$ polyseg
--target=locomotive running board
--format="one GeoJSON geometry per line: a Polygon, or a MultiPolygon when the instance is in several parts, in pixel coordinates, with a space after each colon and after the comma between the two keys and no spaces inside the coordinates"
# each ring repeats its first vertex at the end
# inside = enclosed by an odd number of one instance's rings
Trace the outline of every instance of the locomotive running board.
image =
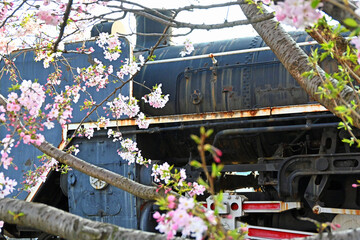
{"type": "MultiPolygon", "coordinates": [[[[297,231],[284,229],[275,228],[263,227],[248,225],[247,228],[248,228],[248,232],[246,236],[247,238],[252,239],[264,240],[277,239],[285,239],[302,238],[312,236],[317,234],[315,233],[301,231],[297,231]]],[[[244,225],[243,223],[239,222],[238,226],[244,225]]]]}
{"type": "MultiPolygon", "coordinates": [[[[294,105],[275,107],[271,107],[261,108],[249,110],[237,110],[225,112],[212,112],[197,114],[190,114],[170,115],[155,117],[146,117],[147,121],[149,121],[150,125],[154,124],[175,123],[183,122],[202,121],[206,121],[226,119],[260,117],[280,115],[289,114],[306,113],[327,112],[328,110],[320,104],[304,104],[300,105],[294,105]]],[[[111,120],[107,127],[137,126],[136,119],[121,119],[119,120],[111,120]]],[[[74,130],[78,128],[79,123],[71,123],[66,125],[68,130],[74,130]]],[[[97,127],[96,122],[88,122],[81,125],[95,128],[97,127]]]]}

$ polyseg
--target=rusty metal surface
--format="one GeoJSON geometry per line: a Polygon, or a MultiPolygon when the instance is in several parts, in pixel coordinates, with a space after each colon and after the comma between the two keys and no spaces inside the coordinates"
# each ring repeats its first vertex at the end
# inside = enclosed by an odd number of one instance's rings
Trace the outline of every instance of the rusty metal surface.
{"type": "MultiPolygon", "coordinates": [[[[249,110],[245,110],[222,112],[212,112],[208,113],[192,114],[172,115],[160,117],[148,117],[147,120],[152,124],[175,123],[184,122],[201,121],[205,121],[227,119],[258,117],[280,115],[286,114],[307,113],[324,112],[328,111],[326,108],[319,104],[304,104],[306,105],[301,105],[278,107],[271,107],[249,110]]],[[[135,126],[135,119],[123,119],[115,121],[116,120],[110,121],[109,127],[124,126],[135,126]]],[[[68,130],[73,130],[77,128],[78,124],[76,123],[67,124],[68,130]]],[[[95,123],[89,122],[84,125],[90,125],[95,127],[95,123]]]]}
{"type": "Polygon", "coordinates": [[[317,205],[313,207],[313,212],[316,214],[320,214],[324,213],[335,214],[352,215],[360,215],[360,210],[356,209],[350,209],[334,208],[330,208],[322,207],[318,205],[317,205]]]}

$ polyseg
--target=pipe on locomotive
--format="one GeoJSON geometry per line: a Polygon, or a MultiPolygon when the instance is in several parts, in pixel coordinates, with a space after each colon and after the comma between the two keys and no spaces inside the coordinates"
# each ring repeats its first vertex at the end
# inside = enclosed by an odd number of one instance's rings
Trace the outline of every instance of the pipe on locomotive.
{"type": "MultiPolygon", "coordinates": [[[[249,53],[254,52],[265,51],[272,50],[268,47],[261,47],[257,48],[253,48],[249,49],[238,50],[223,52],[207,54],[200,55],[194,56],[183,57],[175,58],[160,60],[149,61],[144,65],[149,65],[167,63],[193,60],[207,58],[212,58],[221,56],[225,56],[239,54],[249,53]]],[[[301,46],[315,45],[319,43],[315,41],[311,41],[307,42],[303,42],[297,43],[300,47],[301,46]]]]}
{"type": "Polygon", "coordinates": [[[336,127],[338,126],[338,122],[334,122],[336,123],[329,123],[309,124],[286,126],[277,126],[261,127],[249,128],[229,129],[220,131],[216,134],[213,142],[212,144],[214,147],[220,137],[228,135],[245,134],[255,133],[274,132],[294,131],[295,130],[309,130],[317,128],[329,128],[336,127]]]}
{"type": "MultiPolygon", "coordinates": [[[[289,121],[304,120],[320,119],[324,118],[335,117],[334,115],[330,114],[319,114],[315,115],[295,116],[288,117],[270,118],[255,119],[231,120],[231,122],[227,121],[215,122],[210,122],[195,124],[185,124],[181,123],[179,126],[167,127],[155,127],[146,129],[130,130],[126,131],[126,130],[122,131],[122,135],[139,134],[151,134],[169,131],[179,130],[179,131],[197,128],[203,127],[207,128],[212,127],[222,126],[241,125],[259,123],[272,123],[289,121]]],[[[98,132],[93,133],[97,136],[107,136],[107,132],[98,132]]]]}

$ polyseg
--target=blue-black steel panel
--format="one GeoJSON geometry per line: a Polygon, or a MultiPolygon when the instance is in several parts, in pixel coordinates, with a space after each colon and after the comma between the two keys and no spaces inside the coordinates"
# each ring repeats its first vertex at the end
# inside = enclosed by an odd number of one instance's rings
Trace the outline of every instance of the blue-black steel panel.
{"type": "MultiPolygon", "coordinates": [[[[155,116],[188,113],[196,113],[218,111],[251,109],[258,107],[289,105],[308,103],[309,99],[306,93],[299,86],[277,59],[272,51],[262,51],[216,57],[217,66],[213,66],[211,58],[206,58],[194,60],[149,65],[145,66],[141,73],[134,79],[150,87],[162,83],[164,94],[170,94],[169,103],[162,109],[154,109],[141,102],[143,111],[149,115],[155,116]],[[203,100],[199,103],[193,103],[192,95],[196,89],[201,92],[203,100]]],[[[194,44],[195,49],[191,56],[255,48],[267,46],[259,36],[206,43],[194,44]]],[[[183,46],[159,48],[155,52],[156,60],[160,60],[178,57],[183,46]]],[[[292,34],[297,42],[302,42],[310,41],[309,37],[303,33],[292,34]]],[[[135,84],[134,89],[135,96],[139,98],[149,91],[135,84]]]]}
{"type": "MultiPolygon", "coordinates": [[[[137,228],[137,222],[136,199],[133,195],[109,185],[103,189],[97,190],[90,185],[89,176],[75,170],[68,172],[68,191],[69,211],[74,214],[98,221],[111,223],[128,228],[137,228]]],[[[89,140],[85,138],[78,138],[73,141],[73,144],[78,144],[80,150],[78,157],[88,162],[115,172],[132,179],[136,179],[136,169],[134,164],[130,165],[125,161],[121,159],[116,150],[121,147],[120,142],[113,142],[106,134],[106,130],[101,130],[101,133],[89,140]]],[[[135,139],[135,135],[125,137],[135,139]]]]}
{"type": "MultiPolygon", "coordinates": [[[[113,64],[114,71],[120,67],[125,59],[131,57],[129,43],[126,38],[121,38],[121,45],[122,53],[120,58],[116,61],[111,62],[103,58],[103,50],[97,46],[94,39],[85,43],[86,47],[93,47],[96,51],[90,55],[79,54],[75,53],[68,53],[63,55],[67,60],[73,71],[76,72],[76,68],[86,68],[94,63],[93,59],[96,58],[103,62],[104,65],[113,64]]],[[[42,62],[34,62],[34,52],[30,50],[26,50],[22,52],[17,52],[12,55],[16,57],[15,63],[22,79],[34,81],[36,79],[42,85],[46,84],[48,75],[54,71],[51,65],[45,69],[42,62]]],[[[14,163],[18,166],[19,170],[15,170],[11,166],[8,170],[0,169],[6,175],[20,183],[23,181],[23,173],[34,168],[33,164],[39,165],[39,163],[36,157],[43,154],[31,146],[20,144],[18,148],[13,148],[11,155],[15,159],[14,163]]],[[[112,83],[112,77],[109,77],[110,82],[108,87],[97,92],[95,87],[86,89],[97,103],[103,100],[113,89],[122,83],[112,83]]],[[[62,131],[59,124],[55,124],[55,128],[51,130],[45,130],[43,133],[48,141],[57,146],[58,146],[62,139],[62,131]]],[[[71,74],[71,69],[66,65],[60,62],[59,65],[62,70],[62,82],[60,86],[60,92],[67,85],[73,85],[73,77],[71,74]]],[[[83,117],[86,116],[86,111],[79,111],[79,107],[84,100],[90,97],[83,95],[73,107],[74,109],[72,122],[80,122],[83,117]]],[[[0,81],[0,93],[6,97],[8,94],[8,89],[14,83],[9,80],[9,75],[4,74],[0,81]]],[[[71,43],[65,46],[69,50],[82,46],[83,43],[71,43]]],[[[121,91],[124,96],[129,95],[130,91],[130,87],[128,83],[121,91]]],[[[0,131],[0,139],[4,138],[7,132],[3,127],[0,131]]],[[[27,195],[25,191],[18,196],[19,199],[25,199],[27,195]]],[[[86,121],[96,121],[98,116],[94,115],[86,121]]],[[[50,103],[51,99],[47,96],[45,104],[50,103]]],[[[99,114],[104,114],[103,110],[99,108],[99,114]]],[[[20,193],[14,192],[12,197],[20,193]]]]}

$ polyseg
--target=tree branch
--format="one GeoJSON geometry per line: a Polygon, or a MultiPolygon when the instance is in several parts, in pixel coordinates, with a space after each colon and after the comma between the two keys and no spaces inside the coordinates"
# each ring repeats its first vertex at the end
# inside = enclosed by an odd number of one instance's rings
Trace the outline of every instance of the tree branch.
{"type": "Polygon", "coordinates": [[[350,1],[349,0],[348,5],[344,5],[344,1],[332,0],[325,0],[327,1],[323,1],[323,5],[322,10],[323,11],[334,19],[338,21],[343,25],[352,30],[356,29],[346,25],[344,22],[345,19],[350,18],[354,19],[359,25],[360,23],[360,18],[355,12],[356,6],[350,1]]]}
{"type": "MultiPolygon", "coordinates": [[[[14,199],[4,198],[0,200],[0,218],[6,222],[11,224],[15,224],[40,230],[50,234],[70,240],[88,239],[96,240],[121,239],[142,240],[146,239],[159,240],[165,240],[166,236],[165,235],[124,228],[111,224],[92,221],[41,203],[32,203],[14,199]],[[22,216],[16,217],[8,213],[10,211],[16,214],[22,213],[22,216]]],[[[184,238],[175,238],[179,240],[184,238]]]]}
{"type": "Polygon", "coordinates": [[[174,20],[170,22],[167,20],[141,10],[127,9],[123,9],[125,10],[133,13],[147,18],[165,25],[169,25],[170,27],[177,28],[185,28],[196,29],[209,30],[226,28],[255,23],[274,18],[274,14],[272,13],[263,14],[258,16],[255,16],[247,20],[240,20],[215,24],[194,24],[181,22],[174,20]]]}
{"type": "Polygon", "coordinates": [[[60,30],[59,35],[53,46],[53,52],[56,52],[59,44],[62,39],[62,38],[64,34],[65,28],[67,24],[68,19],[71,11],[71,7],[73,2],[73,0],[69,0],[64,14],[63,21],[60,27],[60,30]]]}

